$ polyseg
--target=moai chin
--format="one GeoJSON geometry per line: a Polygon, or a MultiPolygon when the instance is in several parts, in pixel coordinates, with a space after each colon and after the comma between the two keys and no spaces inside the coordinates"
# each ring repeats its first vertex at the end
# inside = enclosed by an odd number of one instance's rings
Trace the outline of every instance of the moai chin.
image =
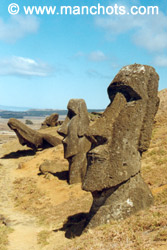
{"type": "Polygon", "coordinates": [[[64,147],[64,156],[69,162],[69,183],[72,184],[77,183],[81,183],[84,179],[87,168],[87,161],[86,154],[89,150],[91,145],[90,141],[84,135],[89,125],[89,119],[86,104],[84,100],[82,99],[71,99],[68,104],[67,109],[68,107],[68,113],[66,118],[64,122],[60,128],[59,127],[58,133],[64,137],[63,143],[64,147]]]}
{"type": "Polygon", "coordinates": [[[108,87],[108,95],[111,102],[106,109],[101,117],[89,129],[86,136],[91,143],[91,150],[87,153],[88,162],[87,171],[83,185],[83,189],[92,193],[93,199],[93,203],[89,215],[88,223],[88,228],[107,223],[111,219],[122,219],[130,215],[139,210],[150,206],[153,201],[153,197],[148,187],[144,182],[140,174],[142,153],[148,149],[151,137],[153,121],[159,105],[159,99],[157,93],[159,76],[152,67],[138,64],[134,64],[122,68],[108,87]]]}

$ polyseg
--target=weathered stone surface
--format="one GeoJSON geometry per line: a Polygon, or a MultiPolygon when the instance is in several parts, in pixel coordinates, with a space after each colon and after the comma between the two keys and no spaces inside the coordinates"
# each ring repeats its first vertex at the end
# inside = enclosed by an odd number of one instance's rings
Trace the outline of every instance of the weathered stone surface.
{"type": "Polygon", "coordinates": [[[59,116],[57,113],[54,113],[50,115],[51,116],[46,117],[45,121],[41,124],[41,128],[54,127],[56,126],[59,116]]]}
{"type": "Polygon", "coordinates": [[[159,100],[157,96],[158,83],[159,77],[153,68],[149,66],[134,64],[122,68],[108,87],[108,94],[111,102],[102,115],[86,132],[86,136],[92,144],[91,150],[88,153],[88,165],[86,174],[83,185],[83,189],[92,192],[94,201],[90,213],[90,221],[89,226],[95,226],[102,223],[106,223],[110,218],[117,219],[123,218],[138,210],[149,206],[153,201],[151,193],[141,178],[140,173],[142,152],[148,149],[151,137],[153,121],[158,108],[159,100]],[[127,200],[132,201],[127,205],[127,200]]]}
{"type": "Polygon", "coordinates": [[[96,121],[96,120],[102,116],[102,112],[93,112],[89,113],[89,120],[92,122],[96,121]]]}
{"type": "Polygon", "coordinates": [[[146,209],[151,205],[153,201],[153,197],[148,187],[141,177],[139,172],[136,176],[132,177],[125,182],[117,186],[117,187],[104,190],[101,192],[93,193],[93,204],[89,216],[90,221],[88,226],[89,228],[99,226],[97,225],[108,223],[112,219],[116,220],[123,219],[136,212],[142,209],[146,209]]]}
{"type": "Polygon", "coordinates": [[[39,167],[39,171],[43,174],[51,173],[54,174],[57,172],[56,164],[53,164],[53,162],[51,162],[47,160],[48,161],[44,161],[39,167]]]}
{"type": "Polygon", "coordinates": [[[49,135],[40,133],[30,128],[18,120],[13,118],[10,118],[8,122],[8,126],[13,130],[14,130],[18,138],[21,145],[26,145],[34,150],[36,150],[39,148],[45,148],[57,146],[59,144],[61,144],[61,140],[54,136],[49,135]]]}
{"type": "Polygon", "coordinates": [[[39,167],[39,171],[43,174],[51,173],[52,174],[57,174],[55,173],[65,171],[67,170],[66,168],[66,164],[64,167],[64,163],[63,165],[61,160],[45,160],[39,167]]]}
{"type": "Polygon", "coordinates": [[[83,179],[85,175],[87,167],[87,163],[86,154],[90,148],[91,143],[90,142],[84,135],[89,125],[89,119],[86,105],[84,100],[82,99],[71,99],[68,104],[67,109],[68,107],[68,113],[66,118],[64,122],[60,128],[59,127],[58,133],[64,137],[63,143],[64,147],[64,156],[69,162],[69,182],[70,184],[82,182],[83,179]]]}

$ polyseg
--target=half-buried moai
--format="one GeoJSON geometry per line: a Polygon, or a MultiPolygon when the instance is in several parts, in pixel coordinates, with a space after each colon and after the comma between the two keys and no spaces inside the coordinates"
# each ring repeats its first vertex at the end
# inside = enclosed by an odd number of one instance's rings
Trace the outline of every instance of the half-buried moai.
{"type": "Polygon", "coordinates": [[[83,185],[83,189],[92,193],[93,199],[93,203],[89,215],[87,228],[89,228],[107,223],[111,219],[122,219],[141,209],[145,209],[151,205],[153,201],[153,197],[148,187],[142,178],[140,173],[141,167],[141,161],[142,153],[148,149],[151,137],[154,118],[158,108],[159,102],[157,95],[158,84],[159,76],[152,67],[138,64],[134,64],[122,68],[108,87],[108,95],[111,101],[101,117],[91,126],[86,134],[92,145],[91,149],[88,153],[88,165],[86,174],[83,185]]]}
{"type": "Polygon", "coordinates": [[[64,122],[60,128],[59,127],[58,133],[64,137],[63,141],[64,149],[64,157],[68,160],[69,164],[69,182],[70,184],[79,183],[83,181],[87,168],[87,161],[86,154],[89,150],[91,145],[91,143],[84,135],[89,125],[89,119],[86,104],[84,100],[82,99],[71,99],[68,104],[67,109],[68,107],[68,113],[66,118],[64,122]]]}

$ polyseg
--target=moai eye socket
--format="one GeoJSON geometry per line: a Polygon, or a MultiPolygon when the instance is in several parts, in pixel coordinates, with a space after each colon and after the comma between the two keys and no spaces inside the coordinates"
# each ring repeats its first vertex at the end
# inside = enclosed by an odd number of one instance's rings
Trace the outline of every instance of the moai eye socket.
{"type": "Polygon", "coordinates": [[[72,119],[76,114],[73,110],[69,110],[67,116],[70,118],[68,119],[72,119]]]}
{"type": "Polygon", "coordinates": [[[108,94],[111,101],[112,102],[115,96],[118,92],[124,95],[127,101],[127,102],[136,101],[142,98],[141,97],[133,88],[129,87],[131,86],[123,85],[123,83],[121,82],[115,82],[111,84],[108,88],[108,94]]]}

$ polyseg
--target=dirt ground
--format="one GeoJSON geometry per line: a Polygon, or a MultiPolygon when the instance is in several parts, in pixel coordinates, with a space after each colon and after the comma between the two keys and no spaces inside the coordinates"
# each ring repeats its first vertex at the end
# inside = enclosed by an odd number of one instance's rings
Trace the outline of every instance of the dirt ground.
{"type": "MultiPolygon", "coordinates": [[[[0,188],[4,191],[0,193],[0,215],[4,218],[6,226],[12,228],[13,232],[9,234],[8,240],[9,242],[8,249],[13,250],[34,250],[43,248],[44,249],[64,249],[68,248],[68,243],[69,239],[65,237],[66,230],[61,229],[69,216],[83,212],[88,212],[92,202],[92,199],[90,194],[82,190],[80,184],[74,185],[69,185],[67,181],[68,177],[68,162],[64,158],[63,145],[59,145],[56,147],[39,151],[35,154],[31,149],[21,146],[14,135],[9,135],[9,129],[5,126],[4,121],[0,124],[3,128],[5,138],[3,142],[0,146],[0,188]],[[48,173],[44,175],[40,174],[39,167],[46,160],[50,161],[55,160],[57,172],[54,176],[48,173]]],[[[49,128],[50,129],[41,130],[41,132],[50,133],[58,136],[57,129],[49,128]]]]}
{"type": "Polygon", "coordinates": [[[8,226],[15,230],[9,236],[9,250],[18,250],[23,249],[27,250],[34,249],[40,249],[41,244],[47,245],[47,238],[43,244],[43,236],[40,243],[40,233],[47,232],[50,239],[49,244],[45,249],[58,249],[68,243],[68,239],[65,236],[65,231],[59,231],[63,226],[63,224],[68,217],[74,214],[82,212],[88,212],[91,205],[91,198],[90,194],[82,191],[80,184],[69,186],[67,182],[67,177],[68,163],[63,158],[63,148],[61,144],[56,148],[49,149],[39,152],[34,156],[30,154],[31,150],[22,148],[16,140],[1,146],[0,173],[1,188],[0,201],[1,205],[0,209],[0,213],[5,218],[8,226]],[[39,165],[46,160],[57,160],[59,169],[56,177],[50,174],[44,175],[39,175],[39,165]],[[54,246],[52,246],[52,236],[54,239],[54,246]],[[60,169],[60,160],[63,166],[60,169]],[[55,236],[56,238],[56,247],[55,244],[55,236]],[[27,154],[30,156],[25,156],[27,154]]]}

